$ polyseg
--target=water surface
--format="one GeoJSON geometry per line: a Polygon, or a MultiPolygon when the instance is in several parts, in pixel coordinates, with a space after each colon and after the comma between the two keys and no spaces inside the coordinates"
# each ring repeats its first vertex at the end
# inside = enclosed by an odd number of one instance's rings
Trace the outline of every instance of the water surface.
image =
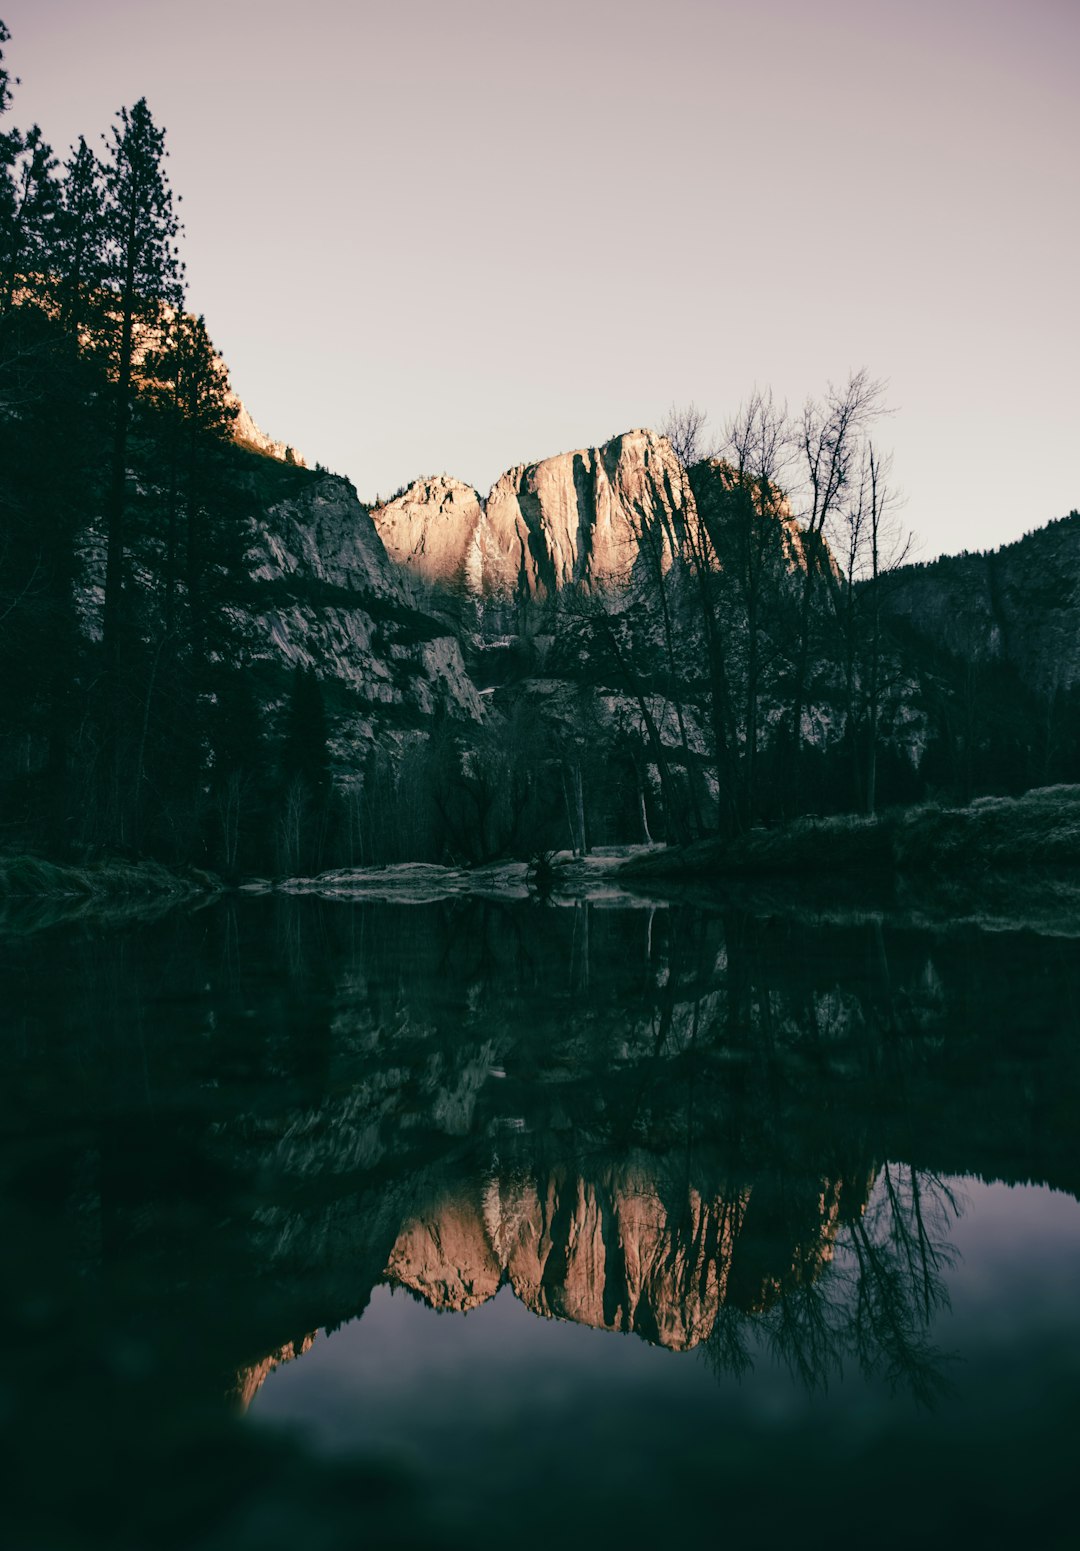
{"type": "Polygon", "coordinates": [[[11,1545],[33,1547],[473,1545],[481,1534],[508,1544],[785,1543],[1070,1545],[1080,1346],[1080,950],[1069,936],[887,925],[881,915],[768,906],[496,903],[459,899],[421,907],[255,898],[139,923],[38,923],[0,938],[7,1053],[0,1160],[8,1350],[0,1384],[11,1485],[1,1508],[11,1545]]]}

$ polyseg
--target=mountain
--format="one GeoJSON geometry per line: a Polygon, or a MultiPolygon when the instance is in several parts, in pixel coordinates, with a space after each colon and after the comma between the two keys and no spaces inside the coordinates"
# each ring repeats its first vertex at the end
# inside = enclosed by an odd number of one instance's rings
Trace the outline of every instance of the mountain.
{"type": "Polygon", "coordinates": [[[1080,693],[1080,599],[1076,516],[990,556],[969,555],[888,574],[877,587],[848,587],[825,537],[810,542],[781,491],[713,458],[685,468],[667,438],[642,428],[506,471],[485,494],[446,475],[425,478],[371,508],[346,480],[306,466],[289,444],[266,436],[230,389],[220,357],[202,363],[213,414],[182,407],[163,329],[143,331],[118,518],[115,424],[104,363],[65,355],[52,312],[19,308],[28,342],[40,334],[34,390],[1,416],[0,502],[7,532],[0,570],[0,663],[12,688],[0,727],[0,793],[27,848],[73,852],[115,843],[172,861],[196,859],[238,875],[410,859],[476,861],[648,839],[686,840],[805,813],[847,811],[930,796],[1005,791],[1080,778],[1080,734],[1070,695],[1080,693]],[[107,645],[107,591],[120,622],[107,645]]]}
{"type": "Polygon", "coordinates": [[[535,464],[514,466],[498,479],[485,499],[473,488],[444,476],[417,480],[400,495],[371,512],[388,555],[431,593],[465,596],[475,602],[481,622],[509,624],[522,606],[547,602],[567,587],[589,592],[628,581],[641,564],[641,532],[659,526],[670,563],[670,534],[682,524],[693,499],[686,473],[667,440],[649,430],[631,430],[597,447],[560,454],[535,464]]]}
{"type": "MultiPolygon", "coordinates": [[[[675,800],[704,828],[720,797],[718,739],[738,750],[749,716],[757,726],[759,809],[782,808],[790,778],[783,747],[786,709],[802,631],[808,644],[803,805],[825,811],[857,801],[871,649],[882,688],[875,713],[882,801],[913,800],[932,786],[1007,791],[1071,775],[1068,727],[1041,741],[1033,699],[1080,682],[1080,518],[1065,519],[993,555],[965,555],[889,573],[873,595],[864,584],[849,594],[826,542],[812,550],[782,497],[764,501],[718,459],[685,470],[665,437],[637,428],[601,444],[509,469],[486,494],[445,474],[424,478],[369,510],[345,481],[322,475],[262,511],[249,557],[258,603],[250,620],[263,657],[312,667],[330,693],[339,772],[356,772],[373,749],[418,747],[439,720],[465,737],[502,739],[507,764],[524,723],[540,741],[528,758],[548,768],[560,813],[559,781],[584,782],[582,824],[596,841],[636,839],[668,829],[675,800]],[[809,567],[816,575],[809,620],[799,614],[809,567]]],[[[445,762],[421,783],[450,780],[445,762]]]]}
{"type": "Polygon", "coordinates": [[[230,394],[230,401],[236,410],[233,432],[234,438],[239,445],[283,462],[289,462],[306,468],[306,461],[287,444],[269,437],[255,422],[243,401],[234,394],[230,394]]]}
{"type": "Polygon", "coordinates": [[[944,557],[926,565],[906,565],[890,582],[887,605],[890,616],[907,624],[919,638],[968,663],[1006,665],[1028,686],[1045,694],[1080,684],[1080,512],[1075,511],[995,551],[944,557]]]}
{"type": "Polygon", "coordinates": [[[417,607],[407,580],[389,560],[369,514],[348,482],[332,475],[314,475],[295,484],[288,494],[264,508],[251,526],[246,558],[251,584],[245,599],[246,624],[255,659],[270,666],[311,667],[332,692],[333,743],[342,773],[355,769],[378,737],[399,738],[404,729],[422,727],[438,712],[470,722],[482,719],[481,702],[462,660],[460,644],[445,624],[417,607]]]}

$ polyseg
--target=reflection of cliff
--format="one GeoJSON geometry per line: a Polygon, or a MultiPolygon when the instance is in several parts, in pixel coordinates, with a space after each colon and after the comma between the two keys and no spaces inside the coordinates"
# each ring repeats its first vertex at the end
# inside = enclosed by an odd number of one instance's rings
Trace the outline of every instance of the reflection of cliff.
{"type": "MultiPolygon", "coordinates": [[[[673,1351],[686,1351],[708,1341],[725,1304],[742,1313],[760,1314],[790,1291],[813,1280],[831,1259],[842,1217],[863,1209],[873,1176],[861,1187],[808,1179],[800,1191],[788,1183],[784,1220],[778,1220],[775,1180],[707,1196],[694,1188],[665,1190],[663,1163],[643,1157],[599,1168],[587,1179],[573,1169],[555,1169],[540,1183],[524,1169],[513,1169],[501,1178],[472,1177],[426,1192],[423,1206],[405,1217],[387,1261],[385,1276],[439,1310],[466,1314],[489,1300],[506,1284],[534,1314],[637,1336],[673,1351]]],[[[232,1393],[245,1408],[273,1369],[306,1353],[315,1338],[310,1334],[239,1370],[232,1393]]]]}
{"type": "Polygon", "coordinates": [[[311,1349],[316,1335],[312,1333],[289,1343],[269,1354],[259,1362],[238,1372],[235,1386],[230,1396],[241,1409],[246,1409],[265,1380],[274,1369],[303,1355],[311,1349]]]}
{"type": "MultiPolygon", "coordinates": [[[[644,1167],[622,1165],[603,1170],[590,1180],[568,1172],[555,1173],[540,1185],[530,1178],[499,1179],[438,1198],[404,1224],[387,1265],[388,1277],[420,1294],[433,1307],[465,1312],[492,1297],[505,1280],[533,1313],[634,1334],[673,1350],[685,1350],[708,1338],[737,1264],[741,1272],[750,1187],[709,1199],[690,1187],[673,1211],[644,1167]]],[[[751,1244],[746,1244],[749,1274],[738,1277],[741,1296],[753,1307],[767,1300],[776,1286],[828,1260],[839,1214],[839,1186],[825,1185],[816,1199],[817,1216],[807,1223],[809,1241],[779,1251],[779,1264],[763,1265],[751,1244]]]]}
{"type": "MultiPolygon", "coordinates": [[[[95,1347],[98,1321],[119,1333],[148,1326],[174,1389],[218,1397],[241,1368],[253,1384],[267,1352],[282,1358],[310,1331],[357,1316],[388,1271],[440,1308],[475,1308],[504,1281],[535,1311],[686,1348],[780,1316],[792,1293],[828,1293],[842,1278],[820,1274],[834,1244],[855,1243],[872,1162],[895,1158],[935,1172],[1043,1180],[1075,1191],[1080,987],[1072,946],[1030,934],[890,930],[871,918],[839,925],[750,910],[554,910],[459,901],[425,908],[324,906],[314,901],[253,901],[148,923],[139,933],[39,932],[9,950],[0,987],[14,1039],[2,1103],[9,1136],[26,1140],[28,1162],[0,1193],[12,1288],[29,1307],[63,1289],[72,1338],[62,1369],[67,1384],[95,1347]]],[[[41,1385],[27,1334],[26,1392],[41,1385]]],[[[876,1307],[890,1314],[891,1266],[876,1307]]]]}

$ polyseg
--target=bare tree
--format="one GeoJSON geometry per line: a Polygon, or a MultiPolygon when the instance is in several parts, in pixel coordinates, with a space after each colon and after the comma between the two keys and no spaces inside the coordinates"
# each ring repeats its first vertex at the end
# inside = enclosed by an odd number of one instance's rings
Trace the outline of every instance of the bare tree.
{"type": "Polygon", "coordinates": [[[729,638],[731,623],[722,559],[722,540],[715,524],[698,501],[687,513],[682,556],[695,580],[708,667],[710,709],[718,790],[718,816],[721,832],[736,832],[740,826],[737,767],[738,736],[731,684],[729,638]]]}
{"type": "Polygon", "coordinates": [[[889,576],[909,560],[913,538],[900,524],[898,510],[901,502],[891,482],[892,458],[867,441],[862,450],[858,472],[832,529],[833,546],[842,574],[839,608],[844,663],[845,701],[857,804],[869,815],[875,813],[879,735],[882,706],[888,691],[882,624],[884,595],[889,576]]]}
{"type": "Polygon", "coordinates": [[[791,799],[796,812],[800,805],[802,723],[809,696],[810,653],[813,622],[813,603],[816,583],[831,570],[825,532],[840,509],[861,466],[863,437],[870,423],[883,412],[884,384],[871,379],[865,368],[853,373],[841,389],[830,384],[823,400],[808,399],[796,434],[804,488],[804,507],[801,524],[804,573],[796,633],[788,725],[791,760],[791,799]]]}
{"type": "MultiPolygon", "coordinates": [[[[686,773],[690,809],[695,839],[703,835],[705,827],[695,779],[695,758],[690,746],[682,688],[682,675],[676,641],[676,599],[672,597],[674,564],[685,541],[685,533],[676,532],[675,520],[679,514],[671,512],[669,521],[664,513],[642,512],[631,526],[642,562],[646,606],[651,607],[653,598],[659,602],[666,658],[668,695],[675,713],[686,773]]],[[[684,472],[683,477],[686,511],[692,506],[692,494],[684,472]]]]}
{"type": "Polygon", "coordinates": [[[671,405],[659,429],[661,434],[668,440],[686,470],[714,455],[712,445],[706,437],[705,428],[708,418],[707,413],[692,402],[685,406],[671,405]]]}
{"type": "Polygon", "coordinates": [[[746,670],[744,704],[744,818],[752,824],[755,814],[760,716],[759,706],[765,642],[765,618],[782,551],[780,527],[788,512],[784,489],[793,455],[792,433],[786,406],[777,404],[771,391],[756,389],[726,425],[721,453],[731,469],[735,496],[731,511],[732,551],[745,614],[746,630],[746,670]]]}
{"type": "Polygon", "coordinates": [[[609,611],[599,597],[595,596],[586,604],[578,603],[576,627],[582,639],[605,661],[634,701],[645,733],[651,759],[656,767],[661,790],[668,838],[684,846],[691,838],[684,809],[671,767],[669,753],[650,702],[650,695],[644,676],[637,668],[628,613],[609,611]]]}

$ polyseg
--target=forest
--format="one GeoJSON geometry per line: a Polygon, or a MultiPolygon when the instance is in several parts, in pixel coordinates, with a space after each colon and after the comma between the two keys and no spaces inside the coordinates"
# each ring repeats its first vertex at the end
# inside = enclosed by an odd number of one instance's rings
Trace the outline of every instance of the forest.
{"type": "MultiPolygon", "coordinates": [[[[18,84],[0,50],[0,850],[74,862],[115,854],[210,868],[227,878],[410,859],[474,862],[610,843],[726,836],[809,813],[875,813],[880,807],[1080,780],[1077,687],[1032,685],[1008,662],[965,660],[927,638],[891,602],[912,558],[887,454],[878,446],[886,391],[862,371],[791,416],[767,391],[754,392],[711,445],[698,410],[674,410],[664,428],[677,466],[677,514],[644,513],[632,534],[633,559],[619,585],[554,594],[500,652],[464,629],[451,599],[397,604],[397,625],[417,638],[455,637],[486,706],[482,719],[411,706],[374,717],[371,737],[349,744],[347,690],[304,653],[273,659],[261,634],[250,543],[272,510],[327,476],[238,440],[239,405],[203,318],[188,310],[177,201],[169,181],[164,133],[144,99],[121,109],[97,149],[83,137],[62,160],[39,127],[10,128],[18,84]],[[539,676],[561,684],[559,696],[542,704],[534,691],[539,676]]],[[[343,601],[313,584],[305,600],[313,609],[343,601]]]]}

